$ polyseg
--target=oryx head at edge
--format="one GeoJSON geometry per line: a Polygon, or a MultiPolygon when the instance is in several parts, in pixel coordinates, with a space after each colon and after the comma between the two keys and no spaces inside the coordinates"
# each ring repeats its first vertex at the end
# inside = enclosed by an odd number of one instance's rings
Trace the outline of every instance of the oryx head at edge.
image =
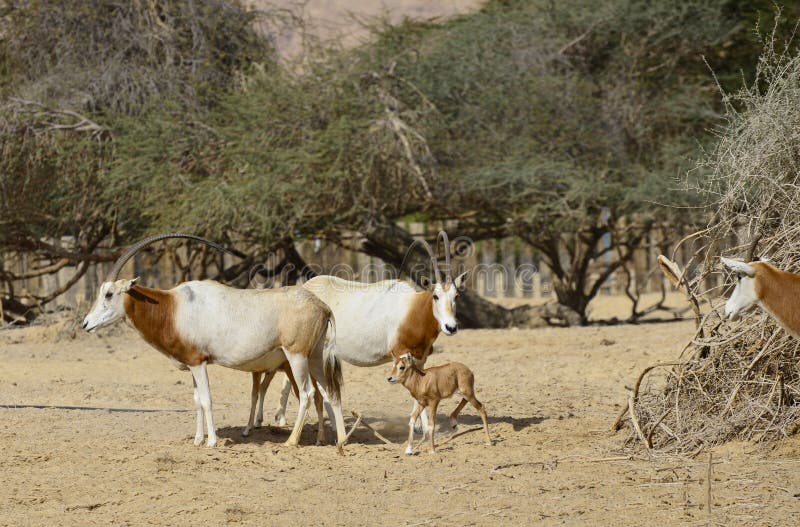
{"type": "Polygon", "coordinates": [[[456,317],[456,300],[466,281],[467,271],[463,272],[454,279],[452,278],[450,260],[451,260],[450,243],[447,233],[443,230],[438,233],[437,244],[442,239],[444,246],[446,273],[443,281],[436,254],[425,240],[419,240],[427,251],[431,260],[431,265],[435,278],[431,283],[429,288],[432,294],[432,306],[433,314],[439,325],[441,331],[448,336],[457,333],[458,325],[456,317]]]}

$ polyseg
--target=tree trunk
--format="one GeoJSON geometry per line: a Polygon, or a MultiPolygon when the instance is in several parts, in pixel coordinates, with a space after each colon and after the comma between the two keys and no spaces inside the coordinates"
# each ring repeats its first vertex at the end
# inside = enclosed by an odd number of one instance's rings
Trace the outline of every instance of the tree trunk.
{"type": "Polygon", "coordinates": [[[4,297],[0,297],[0,323],[4,322],[20,324],[26,324],[31,322],[41,313],[41,309],[36,306],[29,306],[22,303],[14,298],[4,297]]]}
{"type": "Polygon", "coordinates": [[[504,308],[485,299],[471,289],[459,294],[458,301],[457,316],[460,326],[466,328],[483,328],[490,329],[514,327],[538,327],[548,325],[548,319],[544,317],[546,306],[535,306],[525,305],[510,309],[504,308]]]}

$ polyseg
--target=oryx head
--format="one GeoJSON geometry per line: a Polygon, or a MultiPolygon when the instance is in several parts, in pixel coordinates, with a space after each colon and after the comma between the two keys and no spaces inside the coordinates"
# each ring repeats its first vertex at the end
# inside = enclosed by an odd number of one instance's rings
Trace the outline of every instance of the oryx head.
{"type": "Polygon", "coordinates": [[[122,255],[116,261],[110,275],[109,280],[102,283],[97,298],[89,312],[84,319],[82,326],[87,331],[91,332],[99,328],[113,323],[122,318],[125,314],[123,295],[129,292],[138,278],[130,279],[119,279],[119,275],[123,265],[139,251],[146,246],[157,241],[170,238],[183,238],[199,241],[224,252],[231,252],[215,243],[198,236],[179,233],[168,233],[150,236],[133,245],[122,255]]]}
{"type": "Polygon", "coordinates": [[[106,326],[115,322],[122,318],[125,314],[123,295],[131,289],[138,278],[132,279],[121,279],[110,282],[105,282],[101,285],[98,297],[93,304],[91,309],[84,319],[82,327],[89,332],[93,332],[101,327],[106,326]]]}
{"type": "Polygon", "coordinates": [[[726,318],[732,320],[736,320],[740,315],[748,310],[758,303],[759,299],[755,290],[755,268],[750,264],[737,260],[721,257],[721,263],[733,272],[737,278],[737,283],[731,296],[726,303],[724,311],[726,318]]]}
{"type": "Polygon", "coordinates": [[[444,244],[446,275],[443,281],[437,259],[429,244],[422,239],[422,244],[427,250],[431,259],[431,263],[436,279],[431,283],[432,303],[433,314],[439,324],[440,330],[447,335],[454,335],[459,327],[456,318],[456,299],[459,293],[463,289],[466,279],[467,272],[462,273],[453,280],[451,274],[450,256],[451,258],[449,237],[445,231],[440,231],[437,238],[437,248],[439,240],[443,240],[444,244]]]}
{"type": "Polygon", "coordinates": [[[411,369],[415,366],[413,357],[407,353],[395,358],[391,372],[387,380],[389,383],[394,384],[399,382],[402,383],[407,377],[411,369]]]}

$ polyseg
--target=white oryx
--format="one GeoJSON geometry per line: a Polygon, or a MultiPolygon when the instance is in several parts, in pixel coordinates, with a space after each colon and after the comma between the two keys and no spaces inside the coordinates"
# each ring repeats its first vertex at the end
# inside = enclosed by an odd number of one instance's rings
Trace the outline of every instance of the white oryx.
{"type": "Polygon", "coordinates": [[[783,328],[796,338],[800,338],[800,289],[800,275],[780,270],[765,261],[755,261],[748,263],[742,261],[726,258],[721,258],[722,263],[737,275],[737,284],[731,296],[726,303],[724,311],[726,317],[732,320],[736,319],[744,312],[756,305],[761,307],[776,319],[783,328]]]}
{"type": "Polygon", "coordinates": [[[338,438],[337,445],[341,454],[344,437],[344,425],[340,403],[341,367],[335,355],[335,324],[330,309],[315,296],[301,287],[286,287],[279,289],[235,289],[211,280],[186,282],[170,290],[153,289],[135,285],[136,280],[118,279],[121,268],[138,250],[151,243],[168,238],[186,238],[199,241],[223,251],[221,246],[199,237],[182,234],[162,234],[149,237],[135,244],[118,259],[111,273],[111,280],[103,283],[97,299],[83,323],[83,328],[91,332],[126,317],[148,343],[180,365],[188,367],[194,379],[194,396],[197,412],[195,445],[203,441],[203,416],[206,420],[209,448],[216,444],[217,438],[213,422],[207,364],[214,364],[249,372],[274,370],[287,360],[299,388],[299,407],[297,420],[286,445],[296,446],[299,442],[309,399],[314,396],[313,378],[324,398],[332,404],[338,438]],[[332,331],[326,345],[325,338],[329,324],[332,331]]]}
{"type": "MultiPolygon", "coordinates": [[[[316,276],[302,286],[312,292],[330,307],[338,325],[337,357],[356,366],[376,366],[391,362],[402,355],[409,354],[419,367],[423,366],[439,333],[451,336],[457,332],[456,299],[468,273],[463,273],[453,280],[451,276],[449,239],[444,231],[440,231],[437,241],[443,239],[445,248],[446,276],[443,281],[436,257],[428,243],[418,239],[428,252],[435,277],[429,290],[417,291],[408,281],[390,280],[367,284],[326,275],[316,276]]],[[[287,379],[284,383],[280,408],[275,419],[283,423],[290,385],[287,379]]],[[[425,432],[429,431],[427,415],[423,412],[422,425],[425,432]]],[[[259,411],[266,387],[263,383],[260,390],[259,411]]],[[[267,385],[271,378],[264,378],[267,385]]]]}

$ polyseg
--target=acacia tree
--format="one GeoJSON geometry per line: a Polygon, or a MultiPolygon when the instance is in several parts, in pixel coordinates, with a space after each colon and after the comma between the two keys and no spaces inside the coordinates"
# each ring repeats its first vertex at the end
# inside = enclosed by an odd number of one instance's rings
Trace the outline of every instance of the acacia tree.
{"type": "Polygon", "coordinates": [[[692,205],[692,197],[676,191],[689,160],[718,118],[716,87],[701,54],[709,54],[712,63],[723,56],[725,44],[744,29],[737,8],[727,1],[651,2],[620,0],[608,2],[490,2],[478,12],[441,24],[407,22],[381,28],[376,43],[361,50],[365,62],[395,101],[402,101],[408,112],[431,116],[426,138],[436,164],[435,201],[422,208],[431,218],[460,220],[460,233],[478,239],[515,234],[535,248],[553,272],[557,299],[586,323],[589,303],[611,274],[628,264],[654,222],[668,220],[676,227],[699,219],[683,209],[661,208],[660,204],[692,205]]]}
{"type": "MultiPolygon", "coordinates": [[[[722,102],[718,86],[739,86],[743,72],[749,77],[761,46],[752,29],[775,18],[775,4],[769,1],[745,2],[740,0],[653,2],[630,0],[596,2],[575,0],[566,2],[488,2],[481,11],[442,24],[406,23],[396,27],[384,27],[368,53],[372,66],[394,97],[422,114],[433,114],[439,119],[426,137],[437,166],[437,203],[426,210],[435,219],[459,219],[460,233],[477,240],[514,234],[535,248],[553,274],[557,301],[568,308],[558,314],[586,323],[589,304],[610,275],[629,266],[635,249],[657,242],[646,238],[652,225],[669,226],[660,245],[667,245],[695,225],[704,224],[710,211],[702,208],[702,195],[684,191],[698,186],[699,171],[686,173],[703,149],[716,141],[707,131],[722,122],[722,102]]],[[[778,20],[779,39],[792,34],[800,8],[792,2],[786,6],[790,22],[778,20]]],[[[498,306],[480,306],[488,323],[503,325],[513,318],[498,306]]],[[[650,310],[638,308],[634,284],[629,284],[633,320],[650,310]]]]}
{"type": "MultiPolygon", "coordinates": [[[[697,140],[715,120],[715,87],[699,53],[706,52],[714,70],[728,42],[740,43],[747,27],[737,0],[650,2],[631,0],[549,2],[491,1],[477,12],[442,22],[403,22],[398,25],[376,24],[375,39],[353,49],[313,48],[299,66],[278,64],[267,42],[251,31],[251,15],[224,1],[122,4],[100,0],[90,13],[82,2],[13,2],[11,11],[3,11],[0,48],[0,93],[19,120],[6,119],[0,133],[5,155],[0,161],[0,197],[7,205],[0,212],[0,231],[31,242],[44,236],[79,235],[87,214],[76,219],[75,197],[83,198],[96,226],[81,252],[89,252],[96,237],[106,232],[116,246],[150,231],[182,229],[222,240],[235,240],[247,257],[222,275],[231,280],[270,250],[278,250],[298,268],[302,262],[292,253],[293,241],[314,236],[345,244],[343,232],[361,232],[365,241],[358,249],[399,266],[412,238],[395,224],[404,216],[459,221],[459,233],[477,239],[515,235],[536,248],[555,274],[557,298],[580,323],[588,320],[587,306],[607,275],[626,264],[652,221],[691,222],[692,216],[654,203],[687,203],[687,197],[673,191],[685,159],[697,150],[697,140]],[[23,197],[34,188],[63,209],[31,207],[23,197]],[[47,16],[27,18],[29,8],[50,9],[47,16]],[[33,37],[46,43],[41,52],[30,44],[33,37]],[[53,93],[52,102],[35,99],[53,93]]],[[[501,327],[526,321],[530,312],[506,310],[468,293],[462,313],[472,325],[501,327]]]]}
{"type": "MultiPolygon", "coordinates": [[[[100,244],[114,246],[124,239],[140,235],[150,221],[132,194],[126,193],[130,183],[111,177],[129,138],[127,126],[133,119],[145,121],[144,114],[189,113],[195,117],[207,111],[256,58],[265,65],[275,61],[269,43],[252,29],[254,16],[235,4],[212,0],[195,0],[188,2],[41,1],[9,0],[0,3],[0,252],[24,254],[35,264],[22,274],[0,265],[1,307],[7,320],[24,314],[26,318],[74,284],[92,264],[113,259],[117,251],[98,251],[100,244]],[[27,294],[14,285],[20,281],[51,274],[66,268],[74,271],[66,283],[51,291],[27,294]],[[68,245],[60,242],[65,236],[72,240],[68,245]]],[[[128,174],[128,179],[143,179],[146,174],[128,174]]]]}

